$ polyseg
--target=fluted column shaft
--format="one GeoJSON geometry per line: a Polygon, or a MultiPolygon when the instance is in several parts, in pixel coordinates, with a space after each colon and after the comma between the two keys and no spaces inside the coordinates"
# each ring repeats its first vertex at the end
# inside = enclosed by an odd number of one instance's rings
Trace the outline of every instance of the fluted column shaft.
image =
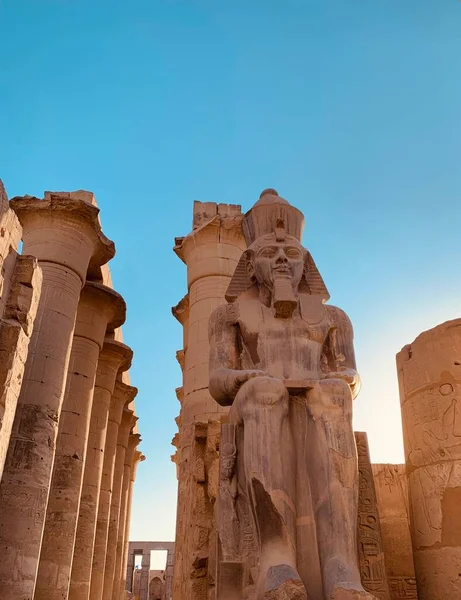
{"type": "Polygon", "coordinates": [[[64,391],[79,297],[91,259],[102,265],[114,255],[113,244],[102,235],[97,217],[99,211],[96,207],[79,200],[62,201],[59,197],[45,200],[33,198],[18,199],[11,202],[23,226],[23,252],[37,257],[43,273],[42,290],[34,330],[29,347],[28,357],[0,490],[0,546],[3,558],[0,564],[0,597],[4,600],[29,600],[33,597],[55,449],[55,444],[64,391]]]}
{"type": "Polygon", "coordinates": [[[69,600],[89,600],[91,574],[95,539],[97,514],[102,477],[105,445],[111,399],[117,375],[120,370],[126,370],[130,365],[132,354],[131,350],[125,345],[119,342],[106,338],[98,363],[90,422],[90,426],[84,470],[83,481],[78,518],[70,585],[69,600]]]}
{"type": "Polygon", "coordinates": [[[126,404],[130,402],[129,398],[123,391],[123,387],[130,387],[117,380],[111,400],[104,453],[103,470],[97,515],[96,529],[91,576],[90,595],[90,600],[102,600],[104,581],[104,575],[107,546],[113,478],[114,474],[118,432],[122,417],[123,410],[126,404]]]}
{"type": "Polygon", "coordinates": [[[84,463],[88,438],[90,418],[98,359],[108,325],[111,330],[121,325],[125,317],[125,306],[121,297],[111,289],[99,284],[87,282],[80,297],[62,411],[58,431],[56,452],[39,563],[34,600],[61,600],[68,597],[70,577],[83,476],[84,463]]]}
{"type": "Polygon", "coordinates": [[[112,489],[108,536],[104,576],[103,600],[112,600],[113,590],[116,589],[114,583],[116,563],[117,544],[120,513],[125,456],[128,443],[128,438],[133,427],[137,420],[132,410],[125,409],[123,413],[121,422],[118,433],[114,473],[112,489]]]}
{"type": "Polygon", "coordinates": [[[121,590],[120,600],[125,600],[125,590],[132,591],[133,583],[133,569],[129,569],[128,558],[130,529],[132,506],[133,492],[137,469],[139,463],[145,460],[145,456],[139,451],[135,450],[133,460],[131,467],[131,473],[127,504],[127,511],[125,529],[125,533],[123,553],[123,561],[122,566],[124,569],[121,590]]]}
{"type": "Polygon", "coordinates": [[[122,564],[123,560],[123,554],[125,535],[127,534],[126,527],[127,514],[131,473],[131,468],[136,448],[140,442],[141,438],[139,434],[130,433],[127,446],[123,468],[123,472],[121,500],[118,529],[116,552],[113,596],[115,600],[118,600],[123,580],[123,574],[126,566],[122,564]]]}

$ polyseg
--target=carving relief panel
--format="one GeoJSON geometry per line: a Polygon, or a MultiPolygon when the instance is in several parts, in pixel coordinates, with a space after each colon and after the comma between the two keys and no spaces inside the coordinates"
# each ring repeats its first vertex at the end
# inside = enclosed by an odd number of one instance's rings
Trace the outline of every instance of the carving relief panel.
{"type": "Polygon", "coordinates": [[[369,455],[367,437],[366,433],[356,432],[355,435],[358,455],[359,483],[358,528],[358,547],[361,576],[363,586],[380,600],[390,600],[390,597],[386,574],[375,488],[372,470],[369,455]]]}

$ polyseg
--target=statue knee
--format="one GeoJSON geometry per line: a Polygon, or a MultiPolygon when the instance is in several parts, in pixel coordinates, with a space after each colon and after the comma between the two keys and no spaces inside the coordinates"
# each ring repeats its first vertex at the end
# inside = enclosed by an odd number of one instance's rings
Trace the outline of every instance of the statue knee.
{"type": "Polygon", "coordinates": [[[288,410],[288,401],[289,395],[287,390],[282,381],[276,378],[264,377],[256,377],[247,381],[241,388],[236,397],[235,402],[239,407],[239,413],[246,412],[248,408],[256,409],[276,407],[288,410]]]}
{"type": "Polygon", "coordinates": [[[352,415],[352,402],[353,402],[351,389],[347,382],[341,379],[326,379],[319,382],[322,390],[322,395],[326,400],[325,404],[329,407],[339,409],[345,416],[352,415]]]}
{"type": "Polygon", "coordinates": [[[256,377],[246,382],[246,394],[252,396],[256,404],[265,406],[276,404],[284,400],[288,400],[288,393],[282,381],[278,379],[269,377],[256,377]]]}

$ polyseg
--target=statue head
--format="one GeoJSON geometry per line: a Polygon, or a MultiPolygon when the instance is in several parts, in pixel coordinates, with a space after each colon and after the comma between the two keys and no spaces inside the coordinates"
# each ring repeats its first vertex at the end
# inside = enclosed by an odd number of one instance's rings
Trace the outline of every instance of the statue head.
{"type": "Polygon", "coordinates": [[[298,290],[304,273],[306,251],[295,237],[285,235],[281,236],[274,233],[262,236],[251,245],[246,254],[247,262],[247,270],[250,277],[260,288],[264,287],[271,295],[280,316],[290,316],[296,306],[298,290]]]}
{"type": "Polygon", "coordinates": [[[255,284],[265,293],[269,294],[278,317],[290,317],[298,303],[298,291],[321,296],[323,302],[328,299],[328,292],[310,254],[301,244],[301,238],[304,221],[302,213],[278,195],[274,189],[264,190],[254,206],[245,216],[243,223],[243,230],[248,246],[238,265],[225,298],[231,302],[244,290],[255,284]]]}

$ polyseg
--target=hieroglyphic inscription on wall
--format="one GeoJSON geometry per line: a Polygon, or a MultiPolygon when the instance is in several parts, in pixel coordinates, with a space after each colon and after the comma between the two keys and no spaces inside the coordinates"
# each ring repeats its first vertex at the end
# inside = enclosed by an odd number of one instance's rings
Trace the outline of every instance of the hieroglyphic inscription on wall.
{"type": "Polygon", "coordinates": [[[404,577],[393,577],[389,579],[389,585],[391,596],[391,600],[399,600],[403,599],[408,600],[417,600],[418,598],[417,594],[416,579],[412,578],[404,577]]]}
{"type": "Polygon", "coordinates": [[[356,432],[355,435],[358,455],[359,483],[358,528],[358,547],[359,561],[362,583],[366,590],[374,594],[378,600],[390,600],[390,594],[386,574],[377,503],[372,470],[369,455],[367,436],[365,432],[356,432]]]}

